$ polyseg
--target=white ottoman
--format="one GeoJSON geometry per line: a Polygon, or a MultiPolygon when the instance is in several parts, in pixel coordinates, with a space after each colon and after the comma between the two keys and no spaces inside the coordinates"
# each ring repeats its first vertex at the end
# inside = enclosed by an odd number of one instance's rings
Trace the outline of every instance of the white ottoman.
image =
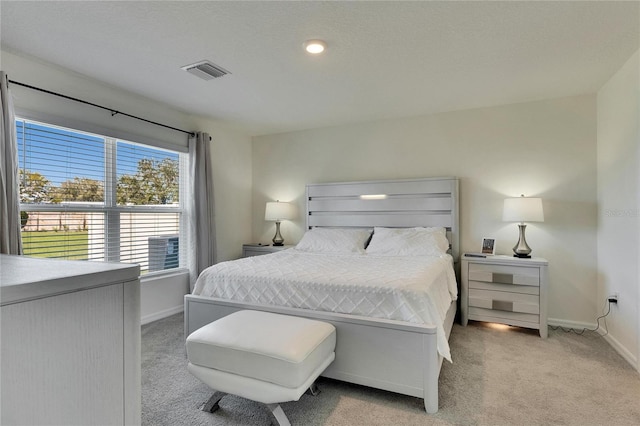
{"type": "Polygon", "coordinates": [[[335,358],[336,333],[333,325],[320,321],[259,311],[243,310],[229,315],[200,328],[188,336],[186,343],[189,370],[193,375],[218,392],[208,402],[203,409],[213,412],[218,408],[218,403],[225,394],[233,394],[268,405],[278,424],[283,425],[290,424],[279,403],[298,400],[335,358]]]}

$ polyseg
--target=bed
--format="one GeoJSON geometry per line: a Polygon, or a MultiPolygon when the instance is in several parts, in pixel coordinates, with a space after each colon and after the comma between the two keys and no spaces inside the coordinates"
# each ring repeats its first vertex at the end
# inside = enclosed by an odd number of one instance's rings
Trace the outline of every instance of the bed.
{"type": "MultiPolygon", "coordinates": [[[[204,286],[210,272],[204,271],[194,289],[195,294],[185,295],[185,331],[187,335],[203,325],[241,309],[253,309],[317,319],[332,323],[337,329],[336,361],[322,374],[327,377],[422,398],[427,412],[434,413],[438,410],[438,378],[442,362],[449,355],[447,341],[456,312],[455,294],[457,290],[452,265],[459,257],[458,202],[458,181],[454,178],[429,178],[406,180],[355,182],[307,185],[306,200],[307,207],[306,224],[308,229],[354,229],[432,227],[445,227],[449,253],[423,262],[420,268],[412,260],[355,254],[350,256],[341,254],[322,256],[293,249],[263,256],[218,264],[213,268],[230,276],[238,272],[254,270],[253,283],[244,288],[232,280],[228,280],[216,290],[204,286]],[[318,292],[330,288],[349,266],[374,270],[373,265],[390,264],[374,271],[374,275],[384,276],[381,272],[390,268],[403,271],[429,269],[431,275],[445,275],[445,280],[437,280],[427,285],[452,294],[449,299],[427,310],[420,309],[420,296],[410,282],[396,283],[399,289],[387,296],[374,278],[369,276],[364,286],[351,286],[348,290],[369,292],[366,308],[343,308],[335,300],[344,301],[341,297],[322,297],[318,292]],[[313,276],[298,280],[296,285],[306,291],[305,297],[292,303],[289,290],[275,290],[278,278],[268,276],[269,263],[274,261],[289,265],[291,269],[308,270],[309,264],[325,265],[313,276]],[[400,300],[406,307],[391,315],[371,310],[371,306],[386,306],[384,297],[400,300]],[[256,288],[267,289],[250,296],[251,291],[256,288]],[[326,306],[326,300],[331,300],[333,308],[326,306]],[[437,311],[439,315],[428,317],[437,311]]],[[[388,274],[380,279],[385,286],[394,279],[388,274]]],[[[395,282],[413,279],[403,277],[395,282]]]]}

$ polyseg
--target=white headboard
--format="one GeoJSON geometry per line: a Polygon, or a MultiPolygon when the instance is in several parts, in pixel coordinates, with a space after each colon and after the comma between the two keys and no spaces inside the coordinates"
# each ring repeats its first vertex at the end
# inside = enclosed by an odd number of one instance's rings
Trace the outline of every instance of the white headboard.
{"type": "Polygon", "coordinates": [[[308,229],[314,227],[348,227],[371,228],[375,226],[394,227],[440,226],[446,228],[451,247],[451,253],[455,260],[459,260],[458,179],[451,177],[417,179],[308,184],[306,189],[307,203],[307,211],[306,224],[308,229]]]}

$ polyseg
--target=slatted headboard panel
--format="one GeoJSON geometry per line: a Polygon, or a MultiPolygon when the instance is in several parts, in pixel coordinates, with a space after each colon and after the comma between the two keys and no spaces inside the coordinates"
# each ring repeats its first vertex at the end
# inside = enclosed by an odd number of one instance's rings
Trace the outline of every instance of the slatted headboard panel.
{"type": "Polygon", "coordinates": [[[457,262],[459,254],[458,179],[451,177],[418,179],[312,184],[308,184],[306,189],[307,201],[307,228],[318,227],[348,227],[371,228],[375,226],[394,227],[438,226],[447,228],[447,233],[451,246],[451,254],[457,262]]]}

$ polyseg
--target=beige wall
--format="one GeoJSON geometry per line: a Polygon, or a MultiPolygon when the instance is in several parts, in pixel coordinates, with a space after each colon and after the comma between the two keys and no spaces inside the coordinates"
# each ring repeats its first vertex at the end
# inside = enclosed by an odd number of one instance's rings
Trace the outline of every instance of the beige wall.
{"type": "Polygon", "coordinates": [[[640,129],[640,53],[636,52],[618,72],[602,87],[597,96],[598,116],[598,235],[598,303],[602,303],[608,295],[619,293],[619,303],[613,306],[607,321],[609,331],[608,340],[640,371],[640,271],[639,267],[640,259],[640,129]]]}
{"type": "Polygon", "coordinates": [[[593,325],[596,309],[596,95],[582,96],[392,120],[380,121],[258,137],[253,141],[253,236],[255,242],[269,243],[275,231],[274,224],[263,221],[265,202],[277,199],[296,202],[300,215],[295,221],[283,223],[282,232],[286,242],[296,243],[303,233],[305,184],[318,182],[446,176],[460,177],[461,211],[461,243],[463,251],[479,251],[482,237],[496,237],[498,254],[509,254],[517,239],[517,225],[501,222],[503,198],[521,195],[542,197],[545,211],[545,222],[528,224],[527,238],[536,255],[550,260],[550,279],[549,311],[550,323],[593,325]]]}

